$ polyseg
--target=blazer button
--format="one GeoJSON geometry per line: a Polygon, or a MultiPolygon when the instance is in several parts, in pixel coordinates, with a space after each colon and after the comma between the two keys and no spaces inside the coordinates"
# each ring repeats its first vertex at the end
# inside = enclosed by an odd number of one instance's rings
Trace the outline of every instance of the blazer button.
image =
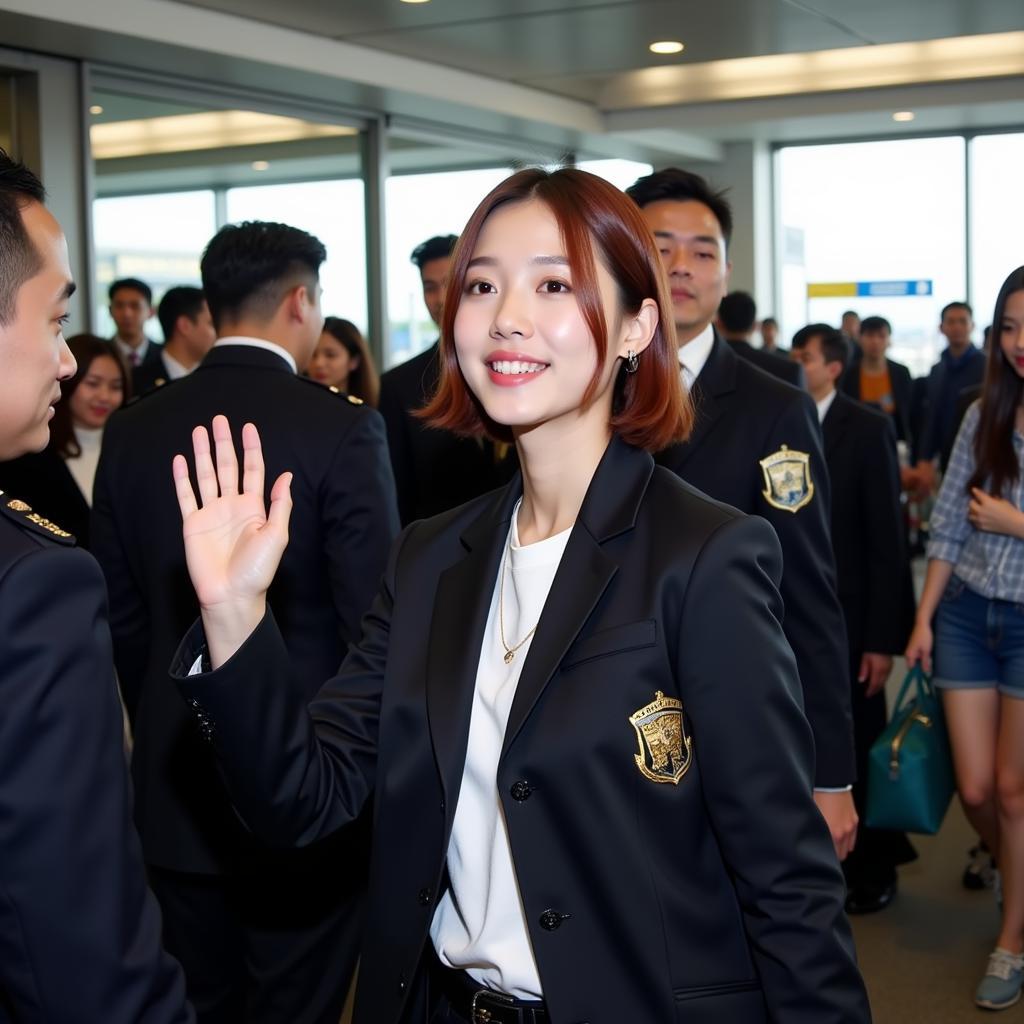
{"type": "Polygon", "coordinates": [[[514,800],[521,802],[527,800],[531,795],[533,791],[529,784],[525,781],[520,780],[513,783],[510,789],[510,794],[514,800]]]}
{"type": "Polygon", "coordinates": [[[539,922],[541,927],[547,931],[554,931],[558,929],[565,920],[569,919],[571,915],[567,914],[561,913],[553,909],[548,909],[540,915],[539,922]]]}
{"type": "Polygon", "coordinates": [[[404,974],[400,976],[398,984],[398,993],[404,993],[406,989],[406,980],[404,974]]]}
{"type": "Polygon", "coordinates": [[[432,892],[430,888],[424,886],[418,893],[418,901],[421,906],[429,906],[432,901],[432,892]]]}

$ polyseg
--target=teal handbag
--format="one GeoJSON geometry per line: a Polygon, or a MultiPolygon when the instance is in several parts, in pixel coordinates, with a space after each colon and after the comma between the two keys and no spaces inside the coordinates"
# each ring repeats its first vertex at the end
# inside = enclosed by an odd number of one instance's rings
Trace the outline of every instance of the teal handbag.
{"type": "Polygon", "coordinates": [[[948,740],[940,701],[929,679],[918,665],[908,672],[900,690],[889,724],[869,750],[866,823],[869,827],[932,834],[940,828],[955,788],[955,780],[948,740]]]}

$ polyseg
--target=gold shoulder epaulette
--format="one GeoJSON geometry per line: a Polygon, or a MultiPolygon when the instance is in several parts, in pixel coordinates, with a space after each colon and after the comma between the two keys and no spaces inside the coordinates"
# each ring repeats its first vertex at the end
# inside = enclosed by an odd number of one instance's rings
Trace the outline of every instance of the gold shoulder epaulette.
{"type": "Polygon", "coordinates": [[[324,389],[344,399],[353,405],[358,406],[365,404],[363,400],[353,395],[347,394],[337,387],[333,385],[325,385],[308,377],[300,374],[298,378],[314,385],[319,388],[324,389]]]}
{"type": "Polygon", "coordinates": [[[75,544],[75,539],[72,534],[32,510],[31,506],[19,499],[11,497],[0,490],[0,512],[23,527],[59,543],[70,545],[75,544]]]}

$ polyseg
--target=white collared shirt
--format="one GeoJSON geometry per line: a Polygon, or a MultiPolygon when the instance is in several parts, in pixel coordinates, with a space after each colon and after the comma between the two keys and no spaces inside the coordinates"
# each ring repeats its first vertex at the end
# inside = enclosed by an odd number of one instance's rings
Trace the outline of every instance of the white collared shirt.
{"type": "Polygon", "coordinates": [[[836,391],[834,388],[826,397],[816,402],[819,424],[823,422],[836,396],[836,391]]]}
{"type": "Polygon", "coordinates": [[[161,354],[162,359],[167,372],[167,379],[171,381],[177,380],[188,375],[192,371],[170,355],[165,349],[161,354]]]}
{"type": "Polygon", "coordinates": [[[441,963],[465,971],[482,985],[517,998],[535,1001],[544,997],[527,927],[496,779],[506,727],[522,669],[530,648],[529,641],[517,649],[511,663],[505,664],[501,628],[508,645],[516,645],[537,625],[570,535],[570,529],[528,546],[520,546],[517,528],[518,504],[510,526],[507,568],[504,558],[499,572],[504,575],[501,627],[499,623],[500,574],[496,580],[480,653],[464,769],[447,856],[450,885],[438,905],[429,931],[441,963]]]}
{"type": "Polygon", "coordinates": [[[297,364],[291,353],[278,344],[262,339],[245,336],[227,336],[222,338],[218,338],[214,345],[214,348],[231,345],[238,345],[259,348],[275,353],[287,362],[293,373],[297,373],[297,364]]]}
{"type": "Polygon", "coordinates": [[[144,337],[139,346],[134,348],[123,340],[116,334],[113,339],[129,367],[141,366],[146,356],[151,343],[148,337],[144,337]]]}
{"type": "Polygon", "coordinates": [[[689,391],[709,358],[714,342],[714,327],[709,323],[704,330],[689,342],[679,347],[678,356],[684,385],[689,391]]]}

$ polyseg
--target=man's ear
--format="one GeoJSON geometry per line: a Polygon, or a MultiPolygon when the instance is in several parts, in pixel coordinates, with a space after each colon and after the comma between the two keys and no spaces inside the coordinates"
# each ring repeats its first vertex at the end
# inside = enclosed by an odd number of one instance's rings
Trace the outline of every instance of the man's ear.
{"type": "Polygon", "coordinates": [[[618,355],[625,359],[629,351],[639,354],[644,351],[650,344],[658,327],[659,321],[659,312],[658,307],[654,300],[648,298],[643,301],[639,310],[634,314],[626,316],[620,341],[618,355]]]}

